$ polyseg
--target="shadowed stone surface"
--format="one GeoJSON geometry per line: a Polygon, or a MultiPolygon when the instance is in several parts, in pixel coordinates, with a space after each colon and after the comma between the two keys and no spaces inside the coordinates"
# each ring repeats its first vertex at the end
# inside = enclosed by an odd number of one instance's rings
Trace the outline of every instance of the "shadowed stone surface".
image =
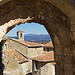
{"type": "MultiPolygon", "coordinates": [[[[33,22],[42,24],[46,28],[52,39],[54,45],[55,51],[56,68],[56,75],[74,75],[75,73],[74,63],[75,59],[75,55],[74,50],[75,52],[75,45],[74,47],[75,43],[74,44],[75,40],[75,9],[74,5],[73,5],[69,2],[67,0],[63,1],[57,0],[58,1],[54,0],[12,0],[8,2],[3,5],[0,6],[0,25],[4,25],[4,23],[7,23],[7,25],[9,21],[12,20],[19,18],[21,18],[26,19],[28,16],[33,17],[35,18],[28,22],[33,22]]],[[[8,32],[13,28],[15,27],[13,26],[8,28],[7,27],[7,32],[8,32]]],[[[3,34],[2,38],[4,36],[3,34]]]]}

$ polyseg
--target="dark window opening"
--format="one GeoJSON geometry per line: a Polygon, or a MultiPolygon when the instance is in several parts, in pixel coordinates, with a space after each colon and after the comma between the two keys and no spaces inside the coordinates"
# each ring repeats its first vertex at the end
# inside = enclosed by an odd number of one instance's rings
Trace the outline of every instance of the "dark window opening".
{"type": "Polygon", "coordinates": [[[21,32],[20,37],[22,37],[22,33],[21,32]]]}

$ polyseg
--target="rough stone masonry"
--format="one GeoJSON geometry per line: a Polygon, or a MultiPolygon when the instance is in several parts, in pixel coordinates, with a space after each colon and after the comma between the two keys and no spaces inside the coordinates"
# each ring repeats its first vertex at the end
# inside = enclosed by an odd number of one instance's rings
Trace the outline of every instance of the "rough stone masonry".
{"type": "MultiPolygon", "coordinates": [[[[23,20],[29,16],[32,17],[33,17],[35,18],[30,21],[32,22],[39,23],[43,25],[44,25],[44,26],[50,35],[52,39],[54,47],[55,52],[56,68],[56,75],[75,75],[75,6],[68,0],[2,0],[0,3],[0,23],[1,27],[0,32],[1,36],[0,34],[1,39],[0,37],[1,40],[3,36],[13,28],[14,28],[17,23],[13,24],[11,25],[13,26],[7,25],[10,23],[13,21],[13,22],[19,18],[20,18],[19,20],[20,22],[17,24],[23,23],[20,20],[20,19],[24,19],[23,20]]],[[[27,21],[26,19],[25,21],[27,21]]]]}

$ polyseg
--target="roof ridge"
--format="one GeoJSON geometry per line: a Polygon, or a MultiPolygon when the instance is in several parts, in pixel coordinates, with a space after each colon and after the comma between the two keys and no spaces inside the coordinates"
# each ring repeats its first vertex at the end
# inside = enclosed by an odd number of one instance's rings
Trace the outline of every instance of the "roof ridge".
{"type": "Polygon", "coordinates": [[[10,50],[4,50],[3,53],[10,57],[14,60],[18,62],[18,63],[22,63],[23,62],[28,61],[28,58],[22,54],[18,51],[14,49],[10,50]],[[17,55],[16,56],[16,54],[17,54],[17,55]],[[17,59],[16,60],[16,58],[17,58],[17,59]]]}
{"type": "Polygon", "coordinates": [[[42,48],[43,44],[35,43],[22,40],[15,39],[11,38],[8,39],[11,39],[20,43],[30,47],[36,47],[41,46],[42,48]]]}

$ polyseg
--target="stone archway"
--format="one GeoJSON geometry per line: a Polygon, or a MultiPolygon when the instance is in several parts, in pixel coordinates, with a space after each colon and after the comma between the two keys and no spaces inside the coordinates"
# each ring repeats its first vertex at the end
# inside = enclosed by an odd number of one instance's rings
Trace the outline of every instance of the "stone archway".
{"type": "MultiPolygon", "coordinates": [[[[74,63],[72,62],[74,62],[73,55],[74,46],[74,42],[72,37],[71,28],[70,18],[66,15],[59,9],[49,2],[45,0],[46,1],[40,0],[42,1],[36,0],[37,1],[33,0],[14,0],[9,2],[5,5],[1,6],[1,7],[8,6],[6,5],[11,6],[8,10],[10,11],[4,10],[2,10],[7,12],[3,13],[2,14],[0,18],[1,22],[0,23],[2,26],[5,25],[7,25],[3,23],[5,23],[9,24],[10,20],[14,20],[19,18],[23,20],[27,17],[29,16],[31,17],[35,17],[32,19],[30,18],[31,21],[28,22],[34,22],[42,24],[46,28],[52,39],[55,49],[55,53],[56,69],[56,75],[72,75],[74,74],[73,67],[74,63]]],[[[8,29],[3,32],[7,32],[6,33],[8,32],[16,25],[14,24],[11,26],[6,28],[8,29]]],[[[17,24],[23,23],[21,22],[17,24]]],[[[5,35],[1,36],[2,37],[5,35]]]]}

